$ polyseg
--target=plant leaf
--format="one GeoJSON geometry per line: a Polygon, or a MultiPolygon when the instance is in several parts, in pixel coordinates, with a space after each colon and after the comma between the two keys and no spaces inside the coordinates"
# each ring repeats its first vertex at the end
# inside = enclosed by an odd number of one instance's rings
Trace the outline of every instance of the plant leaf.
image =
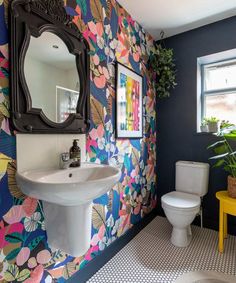
{"type": "Polygon", "coordinates": [[[5,117],[4,116],[0,111],[0,128],[1,130],[2,123],[5,117]]]}
{"type": "Polygon", "coordinates": [[[87,7],[86,0],[76,0],[77,4],[79,5],[84,16],[88,15],[87,14],[87,7]]]}
{"type": "Polygon", "coordinates": [[[119,195],[123,192],[124,188],[125,187],[121,184],[123,183],[118,182],[114,187],[113,189],[116,190],[119,195]]]}
{"type": "Polygon", "coordinates": [[[27,197],[24,201],[22,205],[24,212],[25,210],[26,216],[31,217],[36,210],[38,205],[38,200],[35,199],[30,197],[27,197]]]}
{"type": "Polygon", "coordinates": [[[127,170],[130,171],[130,159],[128,155],[129,154],[125,154],[124,159],[124,165],[127,170]]]}
{"type": "Polygon", "coordinates": [[[78,18],[77,23],[76,24],[81,33],[82,33],[86,31],[87,27],[84,22],[81,18],[78,18]]]}
{"type": "Polygon", "coordinates": [[[104,224],[106,219],[105,218],[105,207],[103,205],[99,204],[94,204],[92,214],[92,219],[93,227],[98,230],[99,230],[100,227],[104,224]]]}
{"type": "Polygon", "coordinates": [[[93,73],[96,77],[100,77],[100,73],[98,69],[94,69],[93,72],[93,73]]]}
{"type": "Polygon", "coordinates": [[[17,256],[21,249],[22,248],[17,248],[13,250],[8,254],[7,255],[5,259],[8,261],[14,260],[13,259],[17,256]]]}
{"type": "Polygon", "coordinates": [[[9,282],[10,282],[14,281],[17,277],[19,272],[19,268],[15,265],[14,264],[10,264],[7,268],[7,269],[4,274],[4,279],[9,282]]]}
{"type": "Polygon", "coordinates": [[[52,255],[52,257],[50,261],[48,263],[44,264],[44,267],[47,268],[53,265],[57,262],[61,262],[65,260],[67,256],[65,253],[60,250],[56,250],[52,255]]]}
{"type": "Polygon", "coordinates": [[[139,158],[140,158],[138,150],[136,148],[132,148],[132,162],[134,166],[134,167],[139,164],[139,158]]]}
{"type": "Polygon", "coordinates": [[[113,190],[110,190],[108,194],[108,197],[109,199],[107,207],[109,211],[112,211],[113,199],[113,190]]]}
{"type": "Polygon", "coordinates": [[[28,246],[31,251],[37,247],[40,242],[44,239],[44,236],[39,236],[37,237],[30,242],[28,246]]]}
{"type": "Polygon", "coordinates": [[[10,116],[10,114],[4,103],[0,103],[0,111],[5,117],[9,118],[10,116]]]}
{"type": "Polygon", "coordinates": [[[93,97],[91,97],[91,113],[93,118],[93,122],[97,125],[102,124],[104,125],[104,109],[102,105],[98,100],[93,97]]]}
{"type": "Polygon", "coordinates": [[[223,159],[221,159],[217,161],[216,164],[215,163],[213,167],[218,167],[222,166],[225,162],[225,160],[223,159]]]}
{"type": "Polygon", "coordinates": [[[107,5],[105,11],[106,13],[106,17],[110,20],[111,20],[112,10],[112,5],[111,0],[107,0],[107,5]]]}
{"type": "Polygon", "coordinates": [[[210,159],[214,159],[212,160],[216,159],[219,159],[225,157],[229,155],[228,151],[227,153],[222,154],[215,156],[208,158],[210,159]]]}
{"type": "MultiPolygon", "coordinates": [[[[2,89],[2,93],[4,94],[5,98],[9,95],[9,88],[7,87],[3,88],[2,89]]],[[[5,102],[5,104],[6,104],[6,103],[5,102]]]]}
{"type": "Polygon", "coordinates": [[[224,144],[226,141],[225,140],[222,140],[218,141],[207,147],[207,149],[209,149],[215,147],[215,146],[224,144]]]}
{"type": "Polygon", "coordinates": [[[22,244],[21,242],[16,242],[18,243],[10,243],[3,248],[3,254],[6,255],[7,255],[12,251],[17,248],[20,248],[22,244]]]}
{"type": "Polygon", "coordinates": [[[217,147],[214,148],[214,152],[217,154],[223,154],[228,152],[228,148],[226,144],[222,144],[224,145],[221,145],[217,147]]]}
{"type": "Polygon", "coordinates": [[[108,85],[109,93],[110,94],[107,100],[107,112],[111,117],[112,115],[112,109],[113,103],[115,96],[115,91],[111,86],[110,88],[108,85]]]}
{"type": "Polygon", "coordinates": [[[30,275],[30,270],[28,269],[24,269],[18,274],[17,279],[17,281],[21,282],[26,280],[30,275]]]}
{"type": "Polygon", "coordinates": [[[235,140],[236,138],[236,131],[234,131],[229,134],[225,134],[224,137],[228,139],[232,139],[235,140]]]}
{"type": "Polygon", "coordinates": [[[75,272],[79,267],[80,266],[77,266],[74,262],[70,262],[66,264],[63,269],[63,276],[66,280],[70,278],[75,272]]]}
{"type": "Polygon", "coordinates": [[[94,0],[90,0],[90,6],[92,15],[94,19],[98,22],[103,22],[103,8],[101,2],[102,1],[94,0]]]}
{"type": "Polygon", "coordinates": [[[15,232],[11,234],[7,234],[5,237],[5,240],[8,242],[12,243],[23,242],[23,238],[22,234],[18,233],[19,232],[15,232]]]}
{"type": "Polygon", "coordinates": [[[226,165],[225,167],[224,165],[224,170],[227,172],[231,173],[232,170],[231,169],[229,166],[230,165],[226,165]]]}
{"type": "Polygon", "coordinates": [[[18,199],[24,199],[26,197],[21,191],[18,187],[16,183],[15,177],[16,171],[16,162],[14,161],[8,163],[7,171],[8,177],[8,184],[9,190],[12,196],[18,199]]]}

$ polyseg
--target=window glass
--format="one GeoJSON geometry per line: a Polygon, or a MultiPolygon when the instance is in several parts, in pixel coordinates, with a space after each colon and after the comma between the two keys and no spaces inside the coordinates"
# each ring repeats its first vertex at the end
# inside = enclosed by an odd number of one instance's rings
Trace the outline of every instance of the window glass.
{"type": "Polygon", "coordinates": [[[215,90],[236,88],[236,61],[230,62],[231,63],[226,63],[216,64],[208,66],[204,66],[204,91],[211,91],[215,90]]]}
{"type": "Polygon", "coordinates": [[[229,93],[225,93],[210,95],[205,95],[205,117],[216,117],[220,119],[221,120],[227,120],[231,122],[232,123],[236,124],[236,90],[235,92],[229,93]]]}

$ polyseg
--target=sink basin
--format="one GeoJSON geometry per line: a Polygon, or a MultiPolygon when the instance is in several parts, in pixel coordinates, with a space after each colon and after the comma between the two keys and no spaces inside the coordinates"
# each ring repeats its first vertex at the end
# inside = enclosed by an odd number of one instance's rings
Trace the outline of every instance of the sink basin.
{"type": "Polygon", "coordinates": [[[119,180],[121,173],[120,169],[107,165],[103,165],[92,163],[82,163],[80,168],[71,168],[63,170],[48,169],[27,171],[16,174],[16,180],[23,193],[31,197],[57,204],[67,206],[73,206],[89,202],[105,193],[119,180]]]}
{"type": "Polygon", "coordinates": [[[45,222],[48,242],[49,246],[63,251],[75,257],[84,255],[90,246],[92,215],[92,200],[104,194],[111,189],[120,178],[121,174],[120,169],[112,166],[92,163],[82,163],[80,168],[71,168],[63,170],[49,169],[45,169],[17,172],[16,177],[17,184],[23,193],[31,197],[39,199],[43,201],[43,210],[45,218],[45,222]]]}

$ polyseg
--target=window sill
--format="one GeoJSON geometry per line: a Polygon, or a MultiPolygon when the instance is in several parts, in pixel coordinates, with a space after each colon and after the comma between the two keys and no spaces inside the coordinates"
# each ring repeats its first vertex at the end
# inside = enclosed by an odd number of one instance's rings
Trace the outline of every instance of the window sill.
{"type": "Polygon", "coordinates": [[[217,136],[216,133],[208,132],[197,132],[195,133],[194,134],[194,135],[199,136],[217,136]]]}

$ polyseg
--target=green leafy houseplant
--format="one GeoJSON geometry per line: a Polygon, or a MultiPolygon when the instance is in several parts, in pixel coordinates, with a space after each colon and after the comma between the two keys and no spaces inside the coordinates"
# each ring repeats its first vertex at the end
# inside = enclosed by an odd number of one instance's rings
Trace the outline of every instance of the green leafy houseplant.
{"type": "Polygon", "coordinates": [[[157,95],[160,98],[169,97],[170,95],[170,89],[174,88],[177,84],[176,83],[176,73],[174,61],[173,56],[173,51],[174,50],[163,47],[161,44],[157,44],[159,45],[156,45],[155,51],[150,54],[150,66],[155,73],[156,74],[156,78],[154,82],[157,95]]]}
{"type": "Polygon", "coordinates": [[[200,126],[201,132],[208,132],[208,124],[206,120],[204,119],[203,119],[200,126]]]}
{"type": "Polygon", "coordinates": [[[208,149],[212,149],[216,155],[210,158],[210,159],[215,161],[214,167],[223,167],[224,170],[230,174],[228,177],[228,192],[230,196],[236,198],[236,150],[233,149],[233,144],[236,140],[236,127],[235,125],[227,127],[223,128],[222,127],[218,135],[222,138],[218,141],[209,146],[208,145],[208,149]]]}
{"type": "Polygon", "coordinates": [[[222,120],[220,126],[221,129],[228,128],[232,126],[233,126],[235,125],[231,123],[227,120],[222,120]]]}
{"type": "Polygon", "coordinates": [[[219,119],[215,117],[211,117],[209,118],[204,118],[204,122],[205,121],[208,123],[215,123],[219,122],[219,119]]]}
{"type": "Polygon", "coordinates": [[[204,118],[203,121],[205,121],[207,123],[208,127],[208,131],[210,132],[217,133],[219,129],[220,124],[220,120],[218,118],[214,117],[209,117],[211,118],[204,118]]]}

